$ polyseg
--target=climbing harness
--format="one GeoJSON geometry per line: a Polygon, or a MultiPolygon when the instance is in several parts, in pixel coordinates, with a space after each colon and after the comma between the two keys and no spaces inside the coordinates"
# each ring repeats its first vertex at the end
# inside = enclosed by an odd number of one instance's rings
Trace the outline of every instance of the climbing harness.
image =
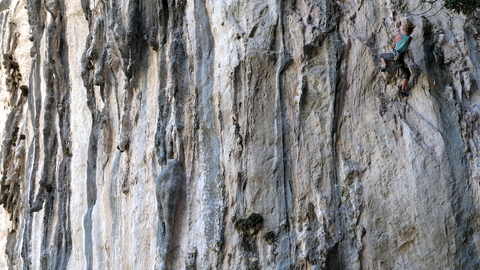
{"type": "Polygon", "coordinates": [[[393,51],[392,49],[392,53],[394,56],[394,61],[396,61],[399,57],[400,56],[399,52],[398,52],[394,49],[393,51]]]}
{"type": "Polygon", "coordinates": [[[402,62],[400,63],[397,62],[397,60],[403,60],[403,64],[407,67],[407,66],[406,62],[405,64],[406,54],[401,53],[397,51],[395,50],[396,49],[392,50],[392,53],[394,57],[393,60],[394,58],[394,62],[398,68],[399,67],[402,65],[402,62]]]}

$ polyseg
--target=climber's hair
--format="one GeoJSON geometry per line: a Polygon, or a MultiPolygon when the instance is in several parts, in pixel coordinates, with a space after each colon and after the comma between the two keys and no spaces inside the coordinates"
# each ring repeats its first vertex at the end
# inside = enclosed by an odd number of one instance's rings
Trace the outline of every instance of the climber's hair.
{"type": "Polygon", "coordinates": [[[402,28],[407,34],[411,34],[416,26],[416,25],[412,23],[410,19],[406,17],[402,18],[402,28]]]}

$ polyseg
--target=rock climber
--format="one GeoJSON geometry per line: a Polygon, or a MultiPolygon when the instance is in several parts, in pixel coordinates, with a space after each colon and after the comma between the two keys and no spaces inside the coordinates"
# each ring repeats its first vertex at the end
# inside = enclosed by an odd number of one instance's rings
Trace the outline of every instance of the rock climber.
{"type": "Polygon", "coordinates": [[[380,59],[382,64],[381,71],[384,72],[387,70],[387,65],[386,60],[390,61],[394,61],[397,66],[399,67],[403,74],[403,78],[399,87],[400,94],[407,96],[409,95],[406,90],[408,81],[411,75],[410,71],[407,66],[404,60],[410,44],[412,40],[411,35],[415,26],[410,20],[407,19],[402,22],[402,27],[403,33],[395,35],[394,40],[395,40],[391,47],[393,49],[392,53],[384,53],[380,55],[380,59]]]}

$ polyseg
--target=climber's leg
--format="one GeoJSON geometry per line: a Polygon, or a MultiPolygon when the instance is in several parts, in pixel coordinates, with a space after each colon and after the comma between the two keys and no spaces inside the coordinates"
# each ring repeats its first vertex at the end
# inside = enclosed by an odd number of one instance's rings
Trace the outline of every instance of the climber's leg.
{"type": "Polygon", "coordinates": [[[386,60],[382,57],[380,58],[382,65],[382,67],[386,67],[386,60]]]}
{"type": "Polygon", "coordinates": [[[400,68],[403,74],[402,82],[401,83],[402,87],[402,91],[406,91],[408,82],[410,78],[411,74],[411,73],[406,64],[404,64],[400,66],[400,68]]]}
{"type": "Polygon", "coordinates": [[[402,91],[403,91],[405,92],[407,88],[408,80],[409,79],[402,79],[401,83],[402,89],[401,87],[402,91]]]}
{"type": "Polygon", "coordinates": [[[407,66],[403,61],[399,67],[401,70],[403,74],[403,76],[400,87],[399,86],[400,94],[401,94],[405,96],[409,96],[407,89],[408,82],[411,75],[410,71],[407,66]]]}
{"type": "Polygon", "coordinates": [[[384,53],[380,55],[380,60],[382,65],[381,70],[383,72],[387,71],[386,70],[386,68],[387,64],[386,61],[390,61],[394,60],[394,55],[391,53],[384,53]]]}

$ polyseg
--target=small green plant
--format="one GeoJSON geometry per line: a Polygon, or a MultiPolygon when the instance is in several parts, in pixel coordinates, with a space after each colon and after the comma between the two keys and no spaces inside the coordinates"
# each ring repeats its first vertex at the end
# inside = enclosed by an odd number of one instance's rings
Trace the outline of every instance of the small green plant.
{"type": "Polygon", "coordinates": [[[480,8],[480,1],[478,0],[445,0],[445,7],[449,9],[453,10],[458,13],[462,12],[463,13],[468,15],[471,14],[476,11],[476,9],[480,8]]]}
{"type": "Polygon", "coordinates": [[[260,214],[256,213],[252,213],[246,218],[237,220],[235,223],[235,226],[237,229],[246,233],[250,233],[254,234],[260,230],[263,225],[263,218],[260,214]]]}
{"type": "Polygon", "coordinates": [[[72,154],[69,147],[65,147],[63,150],[63,154],[68,157],[72,157],[72,154]]]}
{"type": "Polygon", "coordinates": [[[19,130],[19,127],[15,127],[13,130],[11,142],[11,146],[15,146],[16,144],[16,142],[19,130]]]}
{"type": "Polygon", "coordinates": [[[272,231],[268,231],[270,232],[265,233],[263,237],[263,238],[267,243],[267,244],[271,245],[275,243],[277,240],[277,235],[272,231]]]}

